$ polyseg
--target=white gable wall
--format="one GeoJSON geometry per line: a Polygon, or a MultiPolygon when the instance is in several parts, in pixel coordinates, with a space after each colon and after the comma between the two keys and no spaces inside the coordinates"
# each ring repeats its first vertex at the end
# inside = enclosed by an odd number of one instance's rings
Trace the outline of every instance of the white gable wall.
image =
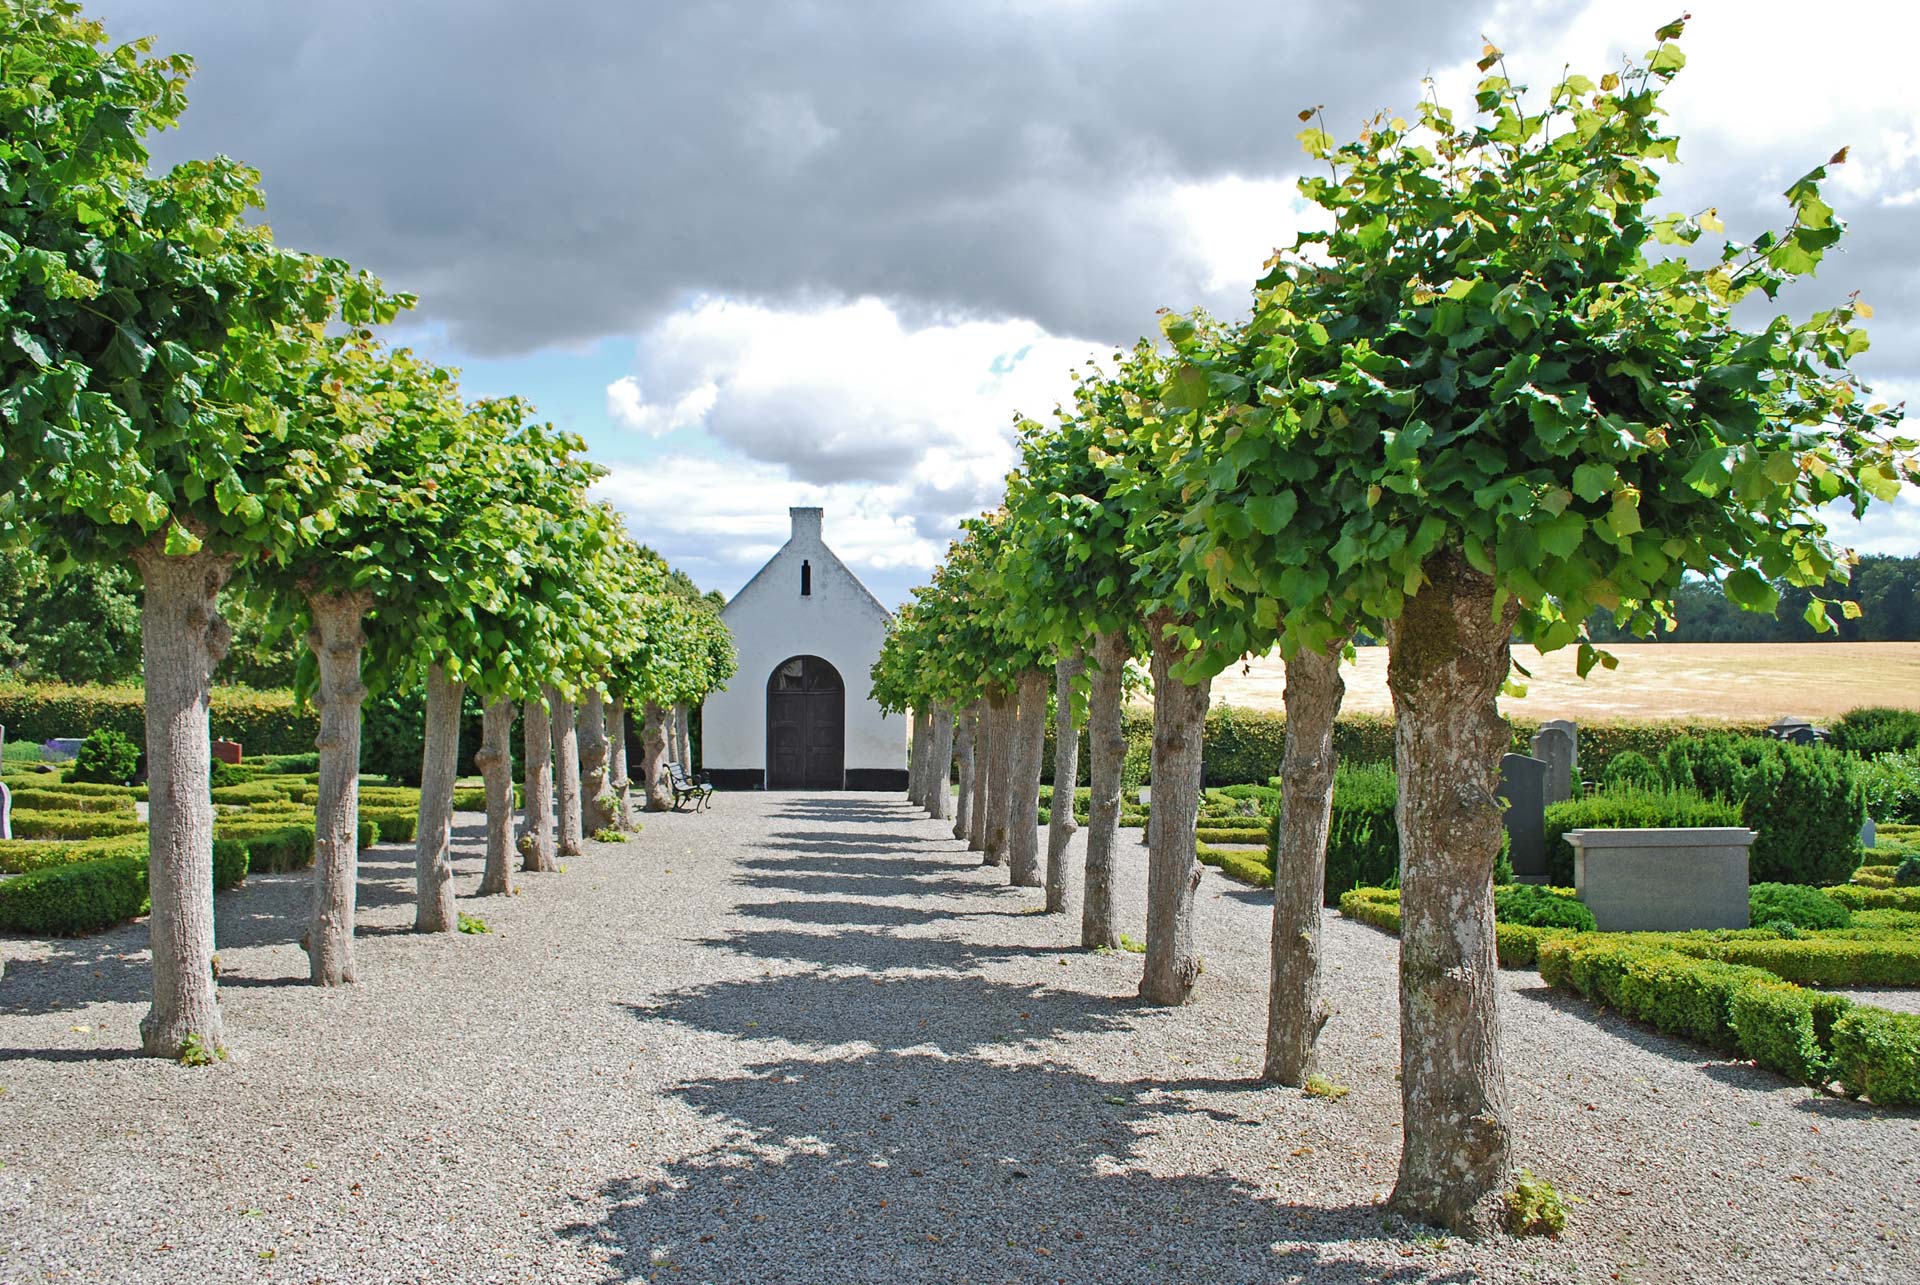
{"type": "MultiPolygon", "coordinates": [[[[745,783],[738,774],[766,769],[766,691],[768,679],[778,665],[797,655],[815,655],[837,668],[846,691],[845,766],[849,774],[879,771],[905,773],[907,722],[902,716],[885,717],[870,698],[870,671],[885,638],[889,615],[823,541],[821,509],[797,508],[790,511],[794,527],[790,540],[723,610],[722,617],[734,637],[740,667],[728,687],[707,697],[702,714],[702,765],[721,785],[745,783]],[[801,595],[802,562],[811,568],[811,594],[801,595]]],[[[892,788],[880,785],[868,778],[869,788],[892,788]]]]}

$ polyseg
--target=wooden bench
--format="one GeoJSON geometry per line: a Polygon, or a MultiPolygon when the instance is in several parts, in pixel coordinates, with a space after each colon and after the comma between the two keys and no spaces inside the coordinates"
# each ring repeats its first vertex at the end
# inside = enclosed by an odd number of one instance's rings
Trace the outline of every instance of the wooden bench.
{"type": "Polygon", "coordinates": [[[678,810],[682,803],[689,800],[693,801],[697,812],[707,806],[714,792],[714,787],[706,773],[691,778],[681,764],[669,762],[667,768],[674,809],[678,810]]]}

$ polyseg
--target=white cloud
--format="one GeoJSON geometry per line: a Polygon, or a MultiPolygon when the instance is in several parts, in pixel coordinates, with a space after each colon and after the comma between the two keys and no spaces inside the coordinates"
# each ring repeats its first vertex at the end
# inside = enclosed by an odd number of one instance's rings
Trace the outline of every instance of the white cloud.
{"type": "Polygon", "coordinates": [[[637,377],[626,376],[608,385],[606,391],[606,411],[613,420],[624,427],[656,437],[675,430],[698,425],[714,403],[718,389],[709,382],[690,389],[670,404],[663,405],[648,403],[637,377]]]}

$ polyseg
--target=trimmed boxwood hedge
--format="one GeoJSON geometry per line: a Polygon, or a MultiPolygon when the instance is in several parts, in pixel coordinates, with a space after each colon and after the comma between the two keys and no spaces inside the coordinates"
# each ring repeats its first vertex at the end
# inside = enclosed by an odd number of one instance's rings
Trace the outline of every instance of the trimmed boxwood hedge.
{"type": "MultiPolygon", "coordinates": [[[[104,858],[51,867],[0,882],[0,930],[38,936],[71,936],[104,930],[148,913],[147,858],[142,855],[104,858]]],[[[243,881],[249,870],[246,846],[232,841],[216,841],[213,846],[213,882],[216,889],[230,888],[243,881]]]]}
{"type": "Polygon", "coordinates": [[[1217,868],[1230,877],[1256,887],[1268,887],[1272,885],[1273,871],[1260,852],[1225,850],[1213,847],[1203,841],[1196,841],[1196,857],[1201,863],[1217,868]]]}
{"type": "Polygon", "coordinates": [[[130,792],[105,794],[78,793],[57,787],[37,787],[30,786],[11,790],[13,808],[43,811],[80,812],[94,812],[127,816],[137,816],[134,797],[130,792]]]}
{"type": "Polygon", "coordinates": [[[1854,1006],[1834,1021],[1831,1037],[1834,1063],[1843,1088],[1851,1095],[1867,1097],[1883,1106],[1920,1106],[1920,1015],[1896,1012],[1867,1006],[1854,1006]]]}
{"type": "MultiPolygon", "coordinates": [[[[1397,935],[1401,931],[1400,890],[1374,887],[1363,887],[1349,890],[1340,896],[1339,905],[1341,915],[1397,935]]],[[[1531,967],[1535,964],[1540,943],[1555,935],[1573,931],[1565,928],[1545,928],[1495,921],[1497,961],[1503,968],[1531,967]]]]}
{"type": "MultiPolygon", "coordinates": [[[[140,687],[37,685],[0,689],[0,725],[7,726],[9,738],[41,742],[60,737],[83,737],[97,729],[114,729],[143,744],[145,736],[144,692],[140,687]]],[[[210,727],[214,738],[240,742],[250,754],[295,754],[312,751],[319,727],[313,711],[297,709],[291,692],[215,686],[211,694],[210,727]]]]}
{"type": "Polygon", "coordinates": [[[19,839],[0,842],[0,874],[22,874],[45,868],[111,857],[144,856],[148,842],[143,834],[94,840],[72,841],[19,839]]]}
{"type": "Polygon", "coordinates": [[[145,832],[146,823],[133,816],[123,816],[97,812],[73,811],[44,811],[22,808],[14,811],[11,818],[13,834],[22,839],[69,840],[106,838],[145,832]]]}
{"type": "Polygon", "coordinates": [[[1817,889],[1800,885],[1776,883],[1754,883],[1749,888],[1750,922],[1757,927],[1784,921],[1796,929],[1817,930],[1846,928],[1850,922],[1850,911],[1817,889]]]}

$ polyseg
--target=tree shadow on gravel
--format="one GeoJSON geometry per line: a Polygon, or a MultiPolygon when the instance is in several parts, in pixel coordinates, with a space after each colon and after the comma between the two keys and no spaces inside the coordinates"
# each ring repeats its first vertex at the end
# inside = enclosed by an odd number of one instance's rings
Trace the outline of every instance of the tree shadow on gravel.
{"type": "Polygon", "coordinates": [[[966,913],[839,899],[739,904],[732,908],[734,913],[752,918],[835,926],[922,926],[943,920],[960,917],[966,913]]]}
{"type": "MultiPolygon", "coordinates": [[[[1123,1285],[1187,1281],[1467,1282],[1469,1271],[1434,1274],[1420,1262],[1360,1263],[1338,1241],[1372,1242],[1376,1258],[1412,1253],[1414,1230],[1392,1237],[1376,1204],[1335,1197],[1312,1202],[1313,1161],[1300,1160],[1286,1178],[1303,1203],[1265,1200],[1255,1186],[1189,1155],[1190,1172],[1154,1173],[1134,1155],[1136,1145],[1193,1119],[1188,1093],[1210,1092],[1212,1084],[1105,1080],[1053,1067],[1019,1066],[919,1052],[889,1051],[829,1062],[792,1059],[756,1065],[739,1077],[693,1080],[672,1093],[728,1135],[723,1143],[668,1164],[662,1178],[615,1179],[600,1190],[609,1207],[601,1219],[558,1229],[611,1255],[612,1280],[669,1279],[722,1282],[1082,1282],[1123,1285]]],[[[1211,1131],[1267,1127],[1228,1108],[1212,1112],[1211,1131]]]]}
{"type": "Polygon", "coordinates": [[[984,944],[945,937],[905,937],[882,933],[849,931],[829,933],[796,931],[737,932],[703,941],[699,944],[757,958],[813,963],[824,968],[853,968],[874,971],[943,969],[954,972],[971,971],[983,965],[1019,959],[1065,958],[1070,952],[1064,947],[984,944]]]}

